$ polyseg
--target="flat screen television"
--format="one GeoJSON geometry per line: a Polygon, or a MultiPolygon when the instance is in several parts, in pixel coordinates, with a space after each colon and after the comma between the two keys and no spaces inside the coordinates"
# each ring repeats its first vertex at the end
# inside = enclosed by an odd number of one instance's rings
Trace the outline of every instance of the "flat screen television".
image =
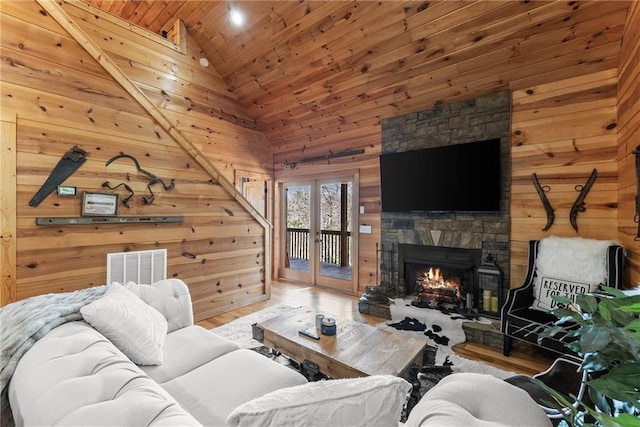
{"type": "Polygon", "coordinates": [[[500,210],[501,171],[500,158],[500,139],[494,139],[468,143],[381,155],[380,160],[382,212],[432,211],[447,212],[459,211],[476,212],[494,212],[500,210]]]}

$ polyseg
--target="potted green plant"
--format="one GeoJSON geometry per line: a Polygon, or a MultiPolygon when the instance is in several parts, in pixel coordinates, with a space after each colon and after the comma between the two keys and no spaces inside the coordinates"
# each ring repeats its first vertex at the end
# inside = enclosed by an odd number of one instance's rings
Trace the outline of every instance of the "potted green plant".
{"type": "Polygon", "coordinates": [[[574,426],[600,425],[605,426],[636,427],[640,426],[640,295],[629,296],[616,288],[602,287],[602,292],[595,294],[584,294],[577,297],[575,304],[567,297],[553,297],[564,307],[552,310],[558,320],[540,334],[539,339],[563,333],[568,348],[582,358],[581,370],[589,372],[585,396],[576,408],[558,393],[539,382],[554,398],[559,406],[567,409],[563,416],[567,422],[574,426]],[[586,421],[591,417],[592,422],[586,421]]]}

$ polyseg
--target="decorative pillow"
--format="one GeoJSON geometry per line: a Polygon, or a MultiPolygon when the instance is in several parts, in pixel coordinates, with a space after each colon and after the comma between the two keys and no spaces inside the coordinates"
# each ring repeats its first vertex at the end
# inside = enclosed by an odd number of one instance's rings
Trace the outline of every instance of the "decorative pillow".
{"type": "Polygon", "coordinates": [[[123,285],[127,289],[131,291],[135,294],[143,301],[160,312],[166,320],[168,325],[168,333],[194,324],[192,305],[189,289],[185,283],[181,280],[176,278],[168,278],[156,282],[151,285],[144,284],[140,284],[130,281],[123,285]]]}
{"type": "Polygon", "coordinates": [[[582,283],[542,276],[539,279],[539,284],[535,290],[533,308],[546,311],[555,309],[560,307],[574,309],[578,306],[575,305],[577,296],[584,293],[597,291],[598,285],[593,286],[586,283],[582,283]],[[568,307],[554,300],[552,296],[560,296],[569,298],[573,304],[568,307]]]}
{"type": "Polygon", "coordinates": [[[534,279],[534,301],[531,308],[544,311],[557,308],[558,303],[551,298],[555,295],[569,297],[574,302],[577,295],[583,293],[596,291],[601,283],[607,285],[607,251],[609,246],[619,244],[615,241],[588,239],[576,237],[565,238],[552,236],[541,240],[539,244],[536,260],[536,275],[534,279]]]}
{"type": "Polygon", "coordinates": [[[227,418],[227,424],[231,426],[286,425],[311,427],[318,426],[349,426],[398,425],[402,410],[412,386],[404,379],[388,375],[380,375],[361,378],[328,380],[308,383],[303,385],[284,388],[267,394],[237,407],[227,418]]]}
{"type": "Polygon", "coordinates": [[[118,283],[114,282],[108,288],[103,297],[81,308],[81,313],[85,321],[106,337],[128,357],[135,363],[141,365],[161,365],[163,358],[163,346],[167,331],[167,323],[165,318],[155,309],[147,304],[132,292],[128,290],[118,283]]]}

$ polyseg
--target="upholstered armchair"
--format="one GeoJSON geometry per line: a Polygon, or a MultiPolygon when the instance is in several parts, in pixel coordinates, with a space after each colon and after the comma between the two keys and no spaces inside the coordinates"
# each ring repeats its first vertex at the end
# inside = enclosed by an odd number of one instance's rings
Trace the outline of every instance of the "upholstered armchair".
{"type": "Polygon", "coordinates": [[[556,307],[557,302],[552,299],[553,295],[561,295],[574,299],[577,294],[597,291],[599,284],[617,288],[621,285],[625,254],[623,247],[613,241],[586,239],[577,237],[571,238],[549,237],[544,239],[529,241],[528,266],[524,282],[520,287],[510,289],[501,311],[501,329],[504,335],[503,355],[509,356],[513,338],[520,339],[561,354],[571,353],[565,346],[561,335],[545,338],[538,342],[538,332],[558,319],[549,311],[556,307]]]}
{"type": "MultiPolygon", "coordinates": [[[[532,377],[561,394],[566,401],[571,403],[572,409],[577,410],[580,401],[590,400],[585,394],[589,377],[587,370],[581,370],[582,359],[569,355],[565,355],[556,359],[547,370],[536,374],[532,377]]],[[[509,383],[526,391],[543,410],[549,419],[556,420],[562,419],[565,414],[569,414],[571,410],[568,406],[563,408],[559,405],[554,405],[555,399],[543,387],[532,381],[530,377],[523,375],[517,375],[504,379],[509,383]]]]}

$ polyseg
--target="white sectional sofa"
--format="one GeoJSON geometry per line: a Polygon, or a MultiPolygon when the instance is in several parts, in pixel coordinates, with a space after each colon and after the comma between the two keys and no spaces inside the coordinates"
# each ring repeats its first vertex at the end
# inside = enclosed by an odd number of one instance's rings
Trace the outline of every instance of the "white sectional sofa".
{"type": "MultiPolygon", "coordinates": [[[[124,293],[144,310],[140,313],[130,307],[113,312],[105,301],[123,293],[121,286],[110,286],[78,304],[83,317],[69,313],[77,309],[61,310],[62,324],[28,339],[28,350],[19,356],[11,377],[6,368],[12,365],[7,343],[12,336],[3,331],[1,380],[9,377],[8,398],[16,426],[230,426],[237,427],[296,426],[401,426],[400,415],[412,386],[402,378],[382,376],[308,383],[301,374],[253,351],[239,348],[232,342],[194,324],[188,287],[179,279],[167,279],[151,285],[127,284],[124,293]],[[100,325],[95,318],[96,305],[103,310],[107,324],[100,325]],[[147,364],[137,364],[130,360],[142,357],[147,364]],[[131,340],[138,348],[131,350],[131,340]]],[[[487,375],[452,374],[432,389],[414,408],[405,426],[541,426],[550,425],[543,412],[522,390],[487,375]]],[[[28,323],[32,313],[24,313],[23,305],[0,309],[0,321],[6,323],[28,323]],[[12,322],[6,320],[17,317],[25,319],[12,322]]],[[[47,306],[37,306],[41,316],[50,311],[47,306]]],[[[2,426],[12,425],[3,410],[2,426]]]]}
{"type": "Polygon", "coordinates": [[[238,349],[236,344],[194,324],[188,287],[179,279],[168,279],[149,286],[127,286],[131,290],[165,317],[168,327],[162,348],[163,360],[161,365],[138,366],[103,335],[84,321],[69,322],[57,327],[36,342],[22,357],[13,374],[9,387],[9,400],[16,425],[67,425],[156,426],[174,425],[187,426],[199,425],[224,426],[226,418],[237,406],[277,389],[303,384],[307,382],[302,375],[251,350],[238,349]]]}

